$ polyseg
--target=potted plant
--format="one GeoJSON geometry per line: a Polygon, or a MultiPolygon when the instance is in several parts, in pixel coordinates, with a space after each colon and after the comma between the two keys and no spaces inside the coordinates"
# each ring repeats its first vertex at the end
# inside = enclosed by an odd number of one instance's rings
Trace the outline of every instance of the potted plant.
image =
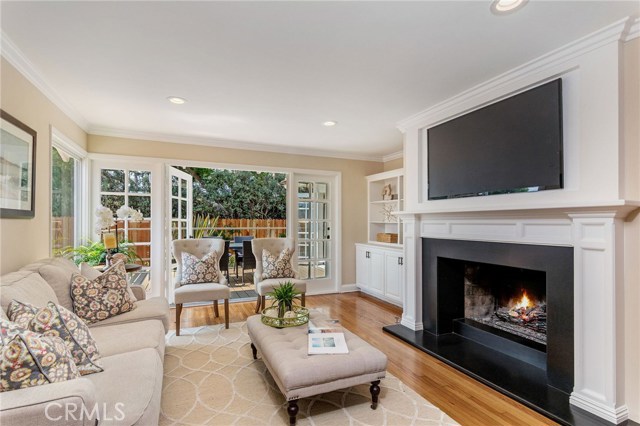
{"type": "MultiPolygon", "coordinates": [[[[89,240],[86,244],[75,247],[68,247],[60,251],[56,254],[73,260],[75,264],[85,263],[94,266],[105,263],[107,252],[102,241],[93,241],[89,240]]],[[[128,261],[132,263],[137,262],[141,262],[141,259],[136,252],[134,245],[125,241],[120,243],[117,249],[112,250],[113,253],[121,253],[127,256],[128,261]]]]}
{"type": "Polygon", "coordinates": [[[295,299],[300,299],[301,293],[296,289],[294,284],[290,281],[288,281],[274,288],[273,291],[266,295],[272,297],[272,307],[277,306],[278,318],[285,318],[285,313],[293,311],[295,299]]]}

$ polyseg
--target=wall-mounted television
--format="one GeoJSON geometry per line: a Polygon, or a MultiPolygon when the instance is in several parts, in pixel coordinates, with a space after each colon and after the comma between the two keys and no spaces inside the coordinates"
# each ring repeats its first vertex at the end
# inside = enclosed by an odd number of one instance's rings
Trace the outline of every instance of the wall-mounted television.
{"type": "Polygon", "coordinates": [[[443,123],[427,130],[427,157],[428,199],[433,200],[558,189],[563,187],[562,80],[557,79],[443,123]]]}

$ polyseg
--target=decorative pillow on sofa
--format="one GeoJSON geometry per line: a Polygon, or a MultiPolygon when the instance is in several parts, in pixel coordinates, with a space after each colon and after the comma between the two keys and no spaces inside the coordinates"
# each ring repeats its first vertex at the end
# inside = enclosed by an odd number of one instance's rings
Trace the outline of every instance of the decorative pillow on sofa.
{"type": "Polygon", "coordinates": [[[63,307],[50,302],[43,308],[39,308],[32,305],[14,300],[9,306],[9,318],[21,327],[48,337],[57,337],[62,339],[69,350],[81,375],[89,374],[103,371],[98,361],[100,357],[95,341],[92,337],[88,328],[84,322],[74,314],[63,307]]]}
{"type": "Polygon", "coordinates": [[[74,379],[81,376],[74,362],[73,357],[60,337],[46,336],[23,329],[16,324],[2,319],[0,323],[0,392],[7,391],[74,379]]]}
{"type": "Polygon", "coordinates": [[[209,283],[218,281],[218,267],[217,262],[218,256],[216,251],[207,254],[200,259],[190,253],[182,252],[182,256],[181,284],[186,284],[209,283]]]}
{"type": "Polygon", "coordinates": [[[277,257],[267,250],[263,248],[262,255],[262,264],[263,270],[262,275],[262,279],[279,278],[294,278],[295,276],[291,263],[292,252],[289,248],[285,248],[277,257]]]}
{"type": "MultiPolygon", "coordinates": [[[[101,272],[90,265],[86,263],[80,263],[80,273],[86,278],[90,280],[94,280],[102,275],[101,272]]],[[[128,284],[127,289],[131,302],[136,302],[137,299],[132,290],[128,284]]],[[[121,254],[120,252],[115,254],[121,254]]]]}
{"type": "Polygon", "coordinates": [[[124,262],[117,262],[96,279],[90,280],[79,274],[73,274],[71,285],[71,296],[73,300],[75,314],[89,324],[97,322],[135,309],[135,305],[130,298],[127,290],[128,286],[124,262]]]}

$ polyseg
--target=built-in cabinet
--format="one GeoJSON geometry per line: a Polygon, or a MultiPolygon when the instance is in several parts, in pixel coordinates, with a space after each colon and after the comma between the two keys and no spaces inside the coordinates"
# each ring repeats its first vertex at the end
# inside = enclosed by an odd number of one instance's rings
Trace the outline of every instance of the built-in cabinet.
{"type": "Polygon", "coordinates": [[[391,213],[394,212],[402,211],[404,200],[403,169],[398,169],[373,175],[367,176],[368,194],[368,241],[371,243],[378,243],[387,244],[391,246],[401,246],[402,242],[402,227],[399,218],[391,213]]]}
{"type": "Polygon", "coordinates": [[[364,292],[397,305],[402,306],[402,287],[404,272],[404,266],[403,251],[398,248],[392,248],[379,245],[369,244],[356,244],[356,279],[358,288],[364,292]]]}

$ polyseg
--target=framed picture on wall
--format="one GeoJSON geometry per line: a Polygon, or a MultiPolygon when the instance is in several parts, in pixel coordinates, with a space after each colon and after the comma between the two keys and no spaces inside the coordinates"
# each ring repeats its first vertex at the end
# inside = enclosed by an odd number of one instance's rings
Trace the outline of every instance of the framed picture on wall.
{"type": "Polygon", "coordinates": [[[30,218],[35,216],[35,172],[36,150],[36,132],[3,110],[0,110],[0,218],[30,218]]]}

